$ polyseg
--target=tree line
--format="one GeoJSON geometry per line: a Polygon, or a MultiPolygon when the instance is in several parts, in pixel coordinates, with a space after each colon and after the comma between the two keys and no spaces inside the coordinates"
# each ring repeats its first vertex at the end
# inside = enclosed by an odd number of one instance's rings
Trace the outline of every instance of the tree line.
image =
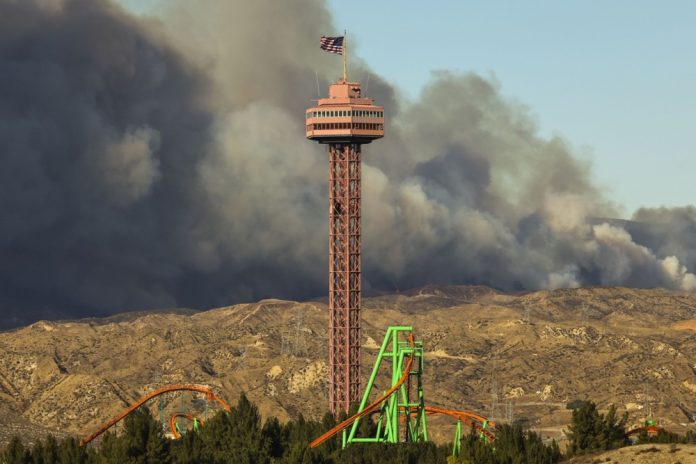
{"type": "MultiPolygon", "coordinates": [[[[540,435],[523,429],[518,423],[497,425],[495,442],[491,444],[480,440],[474,431],[462,439],[459,457],[451,456],[452,446],[430,443],[408,444],[360,444],[341,449],[338,437],[315,449],[308,448],[309,442],[337,423],[329,413],[321,421],[307,420],[301,416],[282,425],[275,417],[263,422],[256,406],[242,395],[231,413],[220,412],[208,420],[199,431],[185,433],[180,440],[170,440],[164,434],[161,425],[145,407],[126,417],[121,433],[106,432],[98,445],[83,447],[72,437],[59,441],[50,435],[31,446],[25,446],[19,437],[15,437],[0,453],[0,464],[297,464],[374,464],[388,462],[411,464],[427,463],[468,464],[556,464],[564,458],[556,442],[544,443],[540,435]]],[[[567,456],[605,450],[626,445],[626,416],[619,418],[613,405],[606,415],[598,413],[595,403],[585,402],[573,412],[572,422],[569,427],[567,456]]],[[[696,442],[696,435],[664,434],[655,438],[641,437],[644,441],[696,442]]],[[[365,431],[375,426],[363,420],[365,431]]]]}

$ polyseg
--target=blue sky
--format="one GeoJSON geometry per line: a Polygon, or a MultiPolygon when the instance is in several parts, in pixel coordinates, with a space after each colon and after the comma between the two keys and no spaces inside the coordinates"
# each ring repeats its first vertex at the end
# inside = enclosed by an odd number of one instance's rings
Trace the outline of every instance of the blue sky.
{"type": "MultiPolygon", "coordinates": [[[[350,50],[363,59],[377,72],[399,87],[406,97],[416,97],[433,70],[446,69],[492,76],[499,82],[503,94],[527,105],[536,119],[544,136],[559,135],[566,139],[579,155],[592,160],[595,178],[609,193],[609,197],[625,207],[624,217],[640,206],[684,206],[696,200],[696,114],[696,2],[690,1],[518,1],[455,1],[433,0],[426,2],[386,0],[355,0],[351,1],[329,0],[337,29],[326,34],[335,34],[348,29],[350,50]]],[[[121,0],[132,5],[156,4],[159,0],[121,0]]]]}

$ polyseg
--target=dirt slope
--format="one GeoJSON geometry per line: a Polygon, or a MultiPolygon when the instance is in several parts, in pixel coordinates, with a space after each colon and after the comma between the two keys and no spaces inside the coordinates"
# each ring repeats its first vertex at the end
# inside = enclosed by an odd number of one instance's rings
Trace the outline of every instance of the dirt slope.
{"type": "Polygon", "coordinates": [[[696,445],[654,445],[648,444],[628,447],[599,454],[574,458],[566,462],[568,464],[692,464],[696,463],[696,445]]]}

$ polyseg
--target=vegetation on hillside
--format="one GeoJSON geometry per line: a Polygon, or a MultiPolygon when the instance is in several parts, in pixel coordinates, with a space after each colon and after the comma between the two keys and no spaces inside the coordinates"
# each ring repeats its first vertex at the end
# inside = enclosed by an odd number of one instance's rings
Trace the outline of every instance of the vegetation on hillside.
{"type": "MultiPolygon", "coordinates": [[[[185,433],[181,439],[174,441],[166,438],[160,424],[145,407],[126,417],[121,433],[106,432],[97,446],[80,447],[76,438],[67,438],[59,442],[51,435],[30,447],[25,446],[19,437],[15,437],[0,453],[0,464],[289,464],[374,464],[387,462],[414,464],[426,463],[461,464],[556,464],[564,457],[555,441],[545,444],[539,435],[516,424],[497,425],[495,442],[491,444],[480,440],[474,430],[462,439],[459,457],[451,456],[451,445],[439,446],[432,443],[412,444],[362,444],[340,449],[338,439],[330,440],[317,449],[308,449],[308,442],[337,423],[328,413],[320,422],[302,418],[283,424],[273,417],[263,423],[257,408],[243,394],[230,414],[221,412],[213,417],[198,431],[185,433]]],[[[578,402],[574,407],[571,424],[568,429],[568,456],[605,451],[630,444],[626,437],[626,416],[619,417],[613,405],[606,414],[600,413],[593,402],[578,402]]],[[[696,433],[681,435],[662,431],[656,437],[638,436],[639,443],[696,443],[696,433]]],[[[374,426],[365,422],[364,431],[374,426]]]]}
{"type": "Polygon", "coordinates": [[[599,413],[594,402],[583,402],[579,408],[573,409],[572,422],[566,435],[569,441],[567,453],[572,455],[614,449],[624,446],[628,443],[626,433],[627,413],[618,419],[616,407],[612,405],[606,415],[599,413]]]}

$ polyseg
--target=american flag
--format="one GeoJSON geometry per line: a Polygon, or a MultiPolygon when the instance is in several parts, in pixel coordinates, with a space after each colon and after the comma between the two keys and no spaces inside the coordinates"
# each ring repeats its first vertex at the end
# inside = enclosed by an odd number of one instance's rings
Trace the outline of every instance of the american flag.
{"type": "Polygon", "coordinates": [[[320,48],[329,52],[341,55],[343,54],[343,46],[344,38],[343,36],[337,37],[330,37],[322,36],[320,40],[320,48]]]}

